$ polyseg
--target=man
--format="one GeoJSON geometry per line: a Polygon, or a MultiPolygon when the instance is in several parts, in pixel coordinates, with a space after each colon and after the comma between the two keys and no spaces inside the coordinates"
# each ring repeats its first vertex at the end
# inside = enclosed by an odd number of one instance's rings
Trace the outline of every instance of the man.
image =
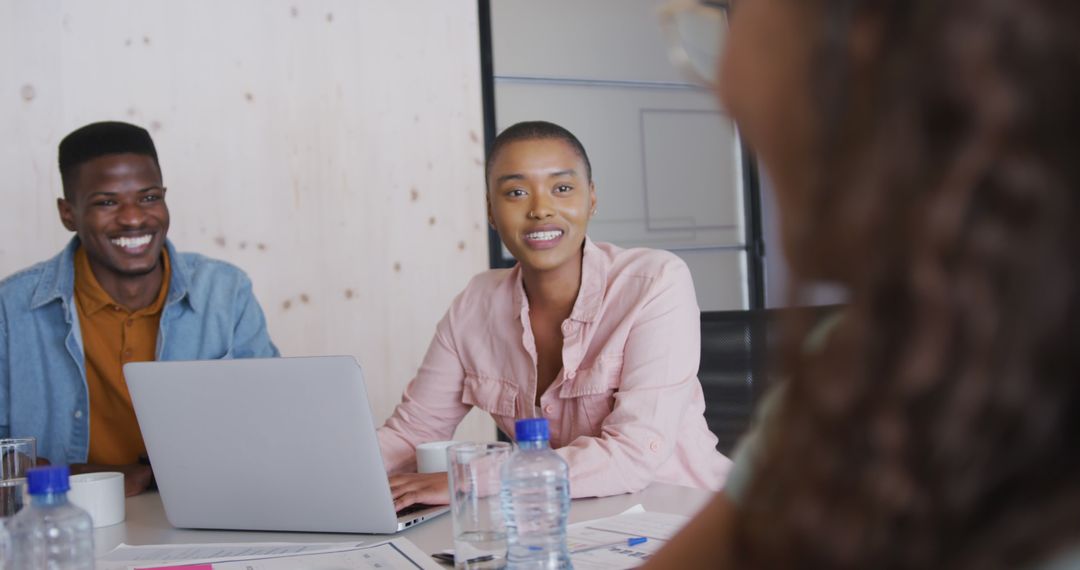
{"type": "Polygon", "coordinates": [[[145,456],[145,448],[122,371],[122,364],[133,361],[263,357],[279,355],[267,332],[264,316],[245,274],[233,265],[196,254],[178,253],[166,238],[170,222],[161,171],[153,141],[145,129],[125,123],[106,122],[87,125],[69,134],[59,145],[59,163],[64,196],[56,201],[62,224],[76,235],[60,254],[0,281],[0,436],[36,436],[39,456],[48,461],[73,464],[73,472],[117,470],[125,473],[127,495],[138,494],[151,483],[152,473],[145,456]]]}

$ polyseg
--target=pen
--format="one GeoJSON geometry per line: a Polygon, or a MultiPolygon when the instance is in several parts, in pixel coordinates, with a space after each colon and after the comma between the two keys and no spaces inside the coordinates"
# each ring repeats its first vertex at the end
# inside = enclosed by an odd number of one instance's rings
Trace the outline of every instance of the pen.
{"type": "MultiPolygon", "coordinates": [[[[451,550],[441,552],[430,555],[435,559],[450,564],[455,564],[455,556],[452,550],[451,550]]],[[[495,559],[495,555],[483,555],[472,558],[465,561],[466,564],[474,564],[491,561],[495,559]]]]}
{"type": "Polygon", "coordinates": [[[609,543],[594,545],[573,550],[570,554],[575,554],[614,547],[633,547],[641,544],[647,542],[647,537],[633,537],[631,538],[609,543]]]}

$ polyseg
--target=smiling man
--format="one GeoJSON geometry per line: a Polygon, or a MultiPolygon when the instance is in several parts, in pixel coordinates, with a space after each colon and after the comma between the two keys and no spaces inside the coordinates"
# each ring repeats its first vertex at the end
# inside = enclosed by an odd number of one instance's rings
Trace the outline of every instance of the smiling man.
{"type": "Polygon", "coordinates": [[[118,470],[124,472],[129,496],[149,486],[152,474],[122,371],[123,363],[135,361],[262,357],[279,355],[269,336],[263,314],[246,275],[233,265],[192,253],[178,253],[166,238],[170,222],[162,176],[154,143],[145,129],[125,123],[105,122],[87,125],[69,134],[59,145],[59,163],[64,197],[57,200],[60,221],[76,235],[59,255],[0,281],[0,436],[36,436],[39,456],[51,462],[73,464],[73,471],[118,470]]]}

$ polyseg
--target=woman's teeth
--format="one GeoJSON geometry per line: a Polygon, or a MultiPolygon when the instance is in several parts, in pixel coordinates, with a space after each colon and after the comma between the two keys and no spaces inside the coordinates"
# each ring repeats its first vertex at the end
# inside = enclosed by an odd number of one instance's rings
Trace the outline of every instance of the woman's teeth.
{"type": "Polygon", "coordinates": [[[532,232],[525,235],[525,239],[533,241],[549,241],[562,236],[563,232],[560,230],[556,230],[552,231],[548,231],[532,232]]]}

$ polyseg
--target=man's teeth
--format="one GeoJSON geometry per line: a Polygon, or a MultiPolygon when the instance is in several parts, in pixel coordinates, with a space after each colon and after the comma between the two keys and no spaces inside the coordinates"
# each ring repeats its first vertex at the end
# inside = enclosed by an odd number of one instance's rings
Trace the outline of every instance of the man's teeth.
{"type": "Polygon", "coordinates": [[[147,244],[151,241],[152,237],[151,234],[139,237],[132,238],[126,237],[122,237],[110,240],[113,244],[126,249],[133,249],[141,247],[147,244]]]}
{"type": "Polygon", "coordinates": [[[547,241],[555,239],[563,235],[562,230],[555,230],[551,231],[546,231],[532,232],[525,235],[526,239],[533,241],[547,241]]]}

